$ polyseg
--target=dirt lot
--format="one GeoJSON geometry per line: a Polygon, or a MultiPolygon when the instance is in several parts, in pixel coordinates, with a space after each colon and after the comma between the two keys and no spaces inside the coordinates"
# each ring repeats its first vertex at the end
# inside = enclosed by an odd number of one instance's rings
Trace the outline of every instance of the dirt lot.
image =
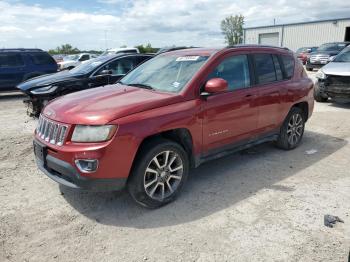
{"type": "Polygon", "coordinates": [[[20,97],[0,97],[0,261],[273,261],[347,261],[350,245],[350,105],[339,105],[330,103],[316,104],[314,115],[308,123],[302,145],[295,150],[287,152],[277,149],[271,144],[264,144],[251,150],[208,163],[193,171],[184,192],[176,202],[157,210],[148,210],[136,205],[126,193],[90,193],[73,191],[59,186],[36,169],[32,149],[32,133],[36,122],[26,117],[20,97]],[[344,220],[344,224],[339,223],[333,229],[323,226],[323,218],[325,214],[337,215],[344,220]]]}

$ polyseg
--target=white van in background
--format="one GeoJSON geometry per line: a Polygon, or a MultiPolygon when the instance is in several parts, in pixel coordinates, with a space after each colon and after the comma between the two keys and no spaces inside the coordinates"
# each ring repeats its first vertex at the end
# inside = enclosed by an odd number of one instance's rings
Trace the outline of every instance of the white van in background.
{"type": "Polygon", "coordinates": [[[112,55],[120,53],[140,53],[138,48],[115,48],[113,49],[109,49],[102,53],[101,56],[108,55],[112,55]]]}

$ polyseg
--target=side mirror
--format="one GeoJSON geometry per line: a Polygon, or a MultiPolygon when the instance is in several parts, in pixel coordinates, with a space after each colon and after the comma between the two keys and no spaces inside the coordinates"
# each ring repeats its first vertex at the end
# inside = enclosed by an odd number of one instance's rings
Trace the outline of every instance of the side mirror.
{"type": "Polygon", "coordinates": [[[227,91],[228,91],[228,85],[227,81],[221,78],[215,78],[208,80],[204,88],[204,93],[202,93],[202,95],[206,95],[213,94],[221,93],[227,91]]]}

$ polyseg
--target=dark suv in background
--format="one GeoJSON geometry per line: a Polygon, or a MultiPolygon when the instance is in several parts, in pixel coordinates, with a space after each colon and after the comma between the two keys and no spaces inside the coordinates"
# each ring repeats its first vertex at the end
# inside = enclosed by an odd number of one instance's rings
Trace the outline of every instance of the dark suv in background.
{"type": "Polygon", "coordinates": [[[340,53],[343,49],[349,45],[350,45],[350,42],[336,42],[332,43],[326,43],[321,45],[316,51],[311,53],[307,61],[306,66],[306,70],[311,71],[316,68],[317,69],[321,68],[323,66],[334,59],[336,55],[340,53]]]}
{"type": "Polygon", "coordinates": [[[8,91],[15,90],[16,85],[23,81],[27,80],[34,77],[50,73],[57,72],[57,64],[53,58],[47,53],[39,49],[0,49],[0,91],[8,91]]]}

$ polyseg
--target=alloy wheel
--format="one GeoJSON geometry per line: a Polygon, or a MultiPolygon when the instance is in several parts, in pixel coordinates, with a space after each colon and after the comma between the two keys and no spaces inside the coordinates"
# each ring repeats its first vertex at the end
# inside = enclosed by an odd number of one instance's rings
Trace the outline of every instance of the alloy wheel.
{"type": "Polygon", "coordinates": [[[144,188],[147,195],[153,199],[161,201],[170,196],[174,193],[179,186],[181,182],[183,173],[183,162],[179,154],[171,150],[167,150],[162,152],[158,154],[151,160],[146,169],[144,175],[144,188]]]}
{"type": "Polygon", "coordinates": [[[287,131],[287,135],[289,144],[292,146],[296,145],[300,140],[302,136],[303,132],[304,125],[302,116],[299,114],[293,114],[288,124],[287,131]]]}

